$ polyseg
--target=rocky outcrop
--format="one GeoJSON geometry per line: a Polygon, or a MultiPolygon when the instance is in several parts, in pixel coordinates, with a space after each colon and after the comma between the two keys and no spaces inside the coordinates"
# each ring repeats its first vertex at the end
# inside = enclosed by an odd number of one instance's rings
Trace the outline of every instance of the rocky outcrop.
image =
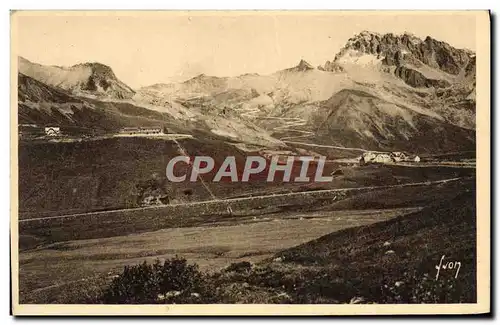
{"type": "Polygon", "coordinates": [[[403,66],[400,66],[395,69],[394,74],[401,79],[407,84],[411,86],[416,88],[423,87],[428,88],[432,87],[439,88],[444,88],[450,86],[450,83],[444,80],[439,80],[426,78],[424,75],[417,71],[403,66]]]}
{"type": "Polygon", "coordinates": [[[326,62],[323,66],[318,66],[318,70],[324,71],[335,72],[343,72],[345,71],[343,67],[335,62],[327,61],[326,62]]]}
{"type": "Polygon", "coordinates": [[[109,66],[95,62],[93,63],[83,63],[72,67],[74,68],[83,67],[91,70],[91,73],[86,82],[81,87],[81,89],[86,91],[103,93],[119,99],[131,98],[135,93],[133,90],[118,79],[111,68],[109,66]]]}
{"type": "Polygon", "coordinates": [[[469,63],[474,55],[471,51],[461,49],[457,49],[444,42],[428,37],[424,40],[408,33],[401,35],[397,35],[390,33],[382,35],[377,33],[364,31],[348,40],[346,44],[335,57],[335,61],[338,61],[344,54],[350,50],[358,51],[363,53],[375,55],[383,60],[384,65],[399,66],[405,63],[417,66],[424,64],[447,73],[454,75],[458,75],[469,63]]]}
{"type": "Polygon", "coordinates": [[[475,80],[476,68],[476,56],[472,57],[465,68],[465,75],[466,77],[470,77],[472,76],[475,80]]]}
{"type": "Polygon", "coordinates": [[[171,198],[169,197],[167,188],[166,187],[167,182],[166,178],[160,177],[157,174],[153,174],[151,178],[143,181],[137,184],[135,188],[136,201],[137,205],[142,206],[157,205],[168,204],[171,198]]]}
{"type": "Polygon", "coordinates": [[[297,66],[295,68],[300,71],[305,71],[314,69],[314,67],[306,61],[305,60],[301,60],[297,66]]]}
{"type": "Polygon", "coordinates": [[[201,74],[181,83],[184,85],[195,88],[208,89],[223,89],[227,88],[227,78],[222,77],[210,76],[205,74],[201,74]]]}
{"type": "Polygon", "coordinates": [[[412,54],[416,56],[421,61],[429,66],[441,69],[441,70],[451,74],[458,75],[462,69],[471,59],[467,51],[456,49],[444,42],[435,40],[428,36],[420,45],[419,50],[412,54]]]}

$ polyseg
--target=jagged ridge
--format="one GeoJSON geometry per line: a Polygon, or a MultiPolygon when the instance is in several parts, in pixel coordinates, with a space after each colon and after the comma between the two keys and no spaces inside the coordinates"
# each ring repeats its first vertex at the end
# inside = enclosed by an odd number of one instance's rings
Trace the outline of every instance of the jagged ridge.
{"type": "Polygon", "coordinates": [[[408,63],[417,66],[424,64],[450,74],[457,75],[463,70],[472,59],[473,52],[463,49],[457,49],[444,42],[433,39],[429,36],[424,40],[407,33],[401,35],[397,35],[390,33],[382,35],[377,33],[364,31],[348,40],[346,44],[335,57],[334,61],[338,61],[348,50],[355,50],[363,53],[372,54],[383,59],[383,64],[399,66],[408,63]]]}

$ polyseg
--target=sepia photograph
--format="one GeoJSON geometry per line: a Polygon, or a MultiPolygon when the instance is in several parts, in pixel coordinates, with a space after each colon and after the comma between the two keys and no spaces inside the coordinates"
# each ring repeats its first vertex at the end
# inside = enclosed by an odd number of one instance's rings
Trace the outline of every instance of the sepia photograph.
{"type": "Polygon", "coordinates": [[[486,11],[20,11],[11,11],[11,255],[13,313],[19,315],[129,314],[140,315],[246,315],[473,314],[490,312],[490,13],[486,11]]]}

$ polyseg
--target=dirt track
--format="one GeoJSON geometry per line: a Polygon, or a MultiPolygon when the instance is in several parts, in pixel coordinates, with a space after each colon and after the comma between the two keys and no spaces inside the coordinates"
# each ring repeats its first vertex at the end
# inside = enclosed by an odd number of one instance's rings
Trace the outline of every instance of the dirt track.
{"type": "Polygon", "coordinates": [[[120,217],[128,218],[133,216],[134,213],[141,212],[152,212],[156,215],[159,214],[180,216],[196,214],[200,216],[213,214],[230,215],[228,209],[229,205],[233,211],[254,209],[269,205],[278,205],[293,202],[299,204],[309,200],[317,200],[323,198],[335,198],[335,194],[342,193],[349,193],[383,189],[409,187],[445,183],[458,180],[461,178],[451,178],[437,181],[412,183],[384,186],[376,186],[352,188],[347,188],[278,194],[226,199],[224,200],[213,200],[198,202],[147,207],[103,211],[36,218],[24,219],[19,220],[19,225],[20,229],[25,229],[36,228],[42,225],[49,226],[52,224],[62,224],[65,222],[81,218],[96,219],[106,219],[120,217]]]}

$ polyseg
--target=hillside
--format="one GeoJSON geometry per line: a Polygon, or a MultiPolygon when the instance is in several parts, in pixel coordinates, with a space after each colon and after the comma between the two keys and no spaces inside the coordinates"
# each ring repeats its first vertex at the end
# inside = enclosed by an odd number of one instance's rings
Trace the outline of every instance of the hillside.
{"type": "Polygon", "coordinates": [[[96,133],[115,131],[124,126],[147,125],[171,124],[169,115],[124,102],[107,102],[85,97],[78,97],[63,89],[50,86],[23,74],[19,72],[18,77],[18,124],[30,124],[47,125],[54,124],[65,127],[69,127],[73,130],[96,133]]]}
{"type": "MultiPolygon", "coordinates": [[[[424,40],[411,35],[378,34],[365,31],[350,38],[333,59],[316,68],[302,59],[296,66],[267,75],[250,73],[232,77],[219,77],[202,74],[181,83],[157,84],[134,91],[117,79],[110,67],[97,63],[85,63],[66,68],[38,65],[19,57],[20,72],[25,76],[20,85],[20,112],[24,120],[30,123],[50,121],[46,114],[55,117],[54,122],[61,123],[62,116],[69,120],[80,120],[84,114],[97,115],[118,115],[121,122],[112,125],[154,124],[155,120],[168,121],[172,125],[232,141],[269,146],[290,146],[294,141],[342,147],[353,147],[372,150],[409,150],[413,152],[433,152],[470,150],[475,147],[475,56],[473,52],[454,48],[448,44],[428,37],[424,40]],[[27,76],[41,83],[29,88],[23,86],[27,76]],[[132,115],[134,119],[123,122],[122,115],[132,115]],[[74,110],[86,111],[79,115],[74,110]],[[44,107],[34,111],[32,107],[44,107]]],[[[101,117],[92,117],[96,125],[104,124],[101,117]]]]}
{"type": "Polygon", "coordinates": [[[331,60],[316,68],[302,59],[296,66],[267,75],[249,74],[233,77],[220,77],[201,75],[179,84],[165,84],[142,88],[134,98],[139,101],[145,98],[150,102],[163,100],[167,106],[180,103],[191,111],[200,113],[205,116],[224,114],[228,118],[259,126],[278,139],[339,146],[352,146],[368,149],[394,150],[398,149],[422,152],[468,150],[475,147],[475,56],[473,52],[454,48],[448,44],[428,37],[424,41],[409,34],[398,35],[388,34],[382,35],[365,31],[349,39],[344,47],[331,60]]]}
{"type": "Polygon", "coordinates": [[[320,102],[317,110],[309,120],[311,129],[315,129],[317,137],[325,137],[333,144],[354,147],[367,146],[371,148],[396,149],[422,153],[438,150],[442,151],[453,150],[457,151],[466,149],[474,150],[474,132],[470,130],[461,128],[424,114],[418,113],[404,106],[393,103],[359,90],[350,90],[344,89],[333,96],[326,101],[320,102]]]}
{"type": "Polygon", "coordinates": [[[356,68],[361,65],[368,65],[377,66],[378,70],[391,74],[400,79],[408,86],[425,91],[425,100],[422,104],[430,108],[451,123],[465,128],[474,129],[475,111],[475,55],[471,50],[457,49],[444,42],[428,37],[423,40],[408,33],[401,35],[395,35],[391,33],[382,35],[377,33],[363,31],[348,40],[345,46],[336,54],[332,64],[339,66],[348,71],[356,68]]]}
{"type": "Polygon", "coordinates": [[[131,98],[135,93],[132,89],[117,78],[111,68],[100,63],[87,63],[79,64],[69,67],[47,66],[33,63],[22,57],[18,57],[18,66],[19,72],[25,75],[51,86],[58,87],[78,95],[91,95],[99,97],[107,97],[117,99],[122,99],[131,98]]]}
{"type": "MultiPolygon", "coordinates": [[[[470,187],[474,180],[469,178],[459,189],[444,191],[441,187],[433,201],[425,201],[426,209],[369,225],[349,228],[335,232],[278,253],[271,258],[250,267],[250,271],[235,271],[227,269],[214,277],[215,286],[221,287],[225,298],[234,303],[261,303],[271,301],[275,303],[302,304],[441,303],[476,303],[476,239],[475,196],[474,191],[465,189],[470,187]],[[460,258],[461,267],[457,275],[457,269],[449,270],[442,269],[436,280],[436,267],[443,256],[443,263],[460,258]]],[[[413,199],[396,194],[391,196],[392,201],[413,199]]],[[[382,193],[378,198],[370,197],[383,203],[386,196],[382,193]]]]}

